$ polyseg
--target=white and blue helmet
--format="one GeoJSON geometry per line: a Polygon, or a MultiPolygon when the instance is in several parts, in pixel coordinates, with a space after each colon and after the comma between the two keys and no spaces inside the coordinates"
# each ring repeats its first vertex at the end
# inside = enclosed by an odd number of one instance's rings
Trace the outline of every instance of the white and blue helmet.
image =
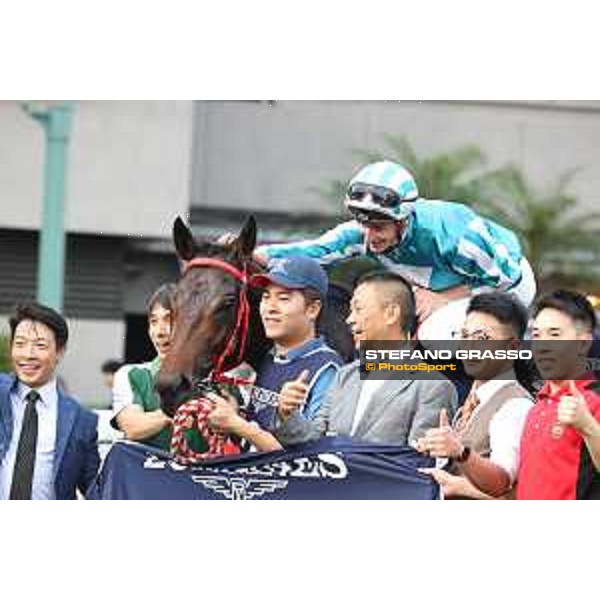
{"type": "Polygon", "coordinates": [[[349,184],[345,203],[348,208],[359,221],[367,221],[386,220],[401,221],[407,218],[411,211],[410,203],[418,199],[419,195],[417,185],[411,173],[401,165],[390,161],[381,161],[364,166],[351,180],[349,184]]]}

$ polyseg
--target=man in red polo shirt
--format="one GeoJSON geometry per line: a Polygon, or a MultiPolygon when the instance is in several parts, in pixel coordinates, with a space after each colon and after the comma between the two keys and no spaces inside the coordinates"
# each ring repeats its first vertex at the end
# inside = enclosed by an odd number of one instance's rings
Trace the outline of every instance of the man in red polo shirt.
{"type": "Polygon", "coordinates": [[[592,342],[596,319],[592,306],[584,296],[574,292],[558,290],[541,297],[534,307],[532,336],[535,362],[545,382],[543,388],[538,392],[536,405],[529,412],[521,440],[517,493],[517,499],[600,499],[600,396],[594,389],[599,385],[593,373],[586,371],[586,359],[592,342]]]}

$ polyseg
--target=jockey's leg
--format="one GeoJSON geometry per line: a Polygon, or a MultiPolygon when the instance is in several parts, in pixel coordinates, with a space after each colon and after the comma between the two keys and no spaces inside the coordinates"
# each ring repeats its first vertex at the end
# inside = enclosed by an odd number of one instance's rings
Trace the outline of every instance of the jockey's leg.
{"type": "Polygon", "coordinates": [[[417,337],[420,341],[435,340],[451,340],[453,331],[459,329],[464,322],[468,305],[470,301],[469,297],[452,301],[435,311],[423,322],[419,324],[417,332],[417,337]]]}
{"type": "Polygon", "coordinates": [[[535,297],[537,289],[534,273],[527,259],[522,257],[520,264],[522,275],[520,282],[515,286],[507,291],[512,294],[527,308],[531,305],[535,297]]]}
{"type": "MultiPolygon", "coordinates": [[[[470,297],[453,301],[432,313],[424,322],[419,324],[417,334],[418,340],[452,340],[452,332],[462,327],[470,300],[470,297]]],[[[520,263],[522,274],[521,279],[517,285],[506,292],[513,295],[527,308],[531,305],[536,294],[536,287],[535,276],[527,259],[523,258],[520,263]]],[[[484,292],[494,291],[494,288],[482,288],[473,289],[473,295],[484,292]]]]}

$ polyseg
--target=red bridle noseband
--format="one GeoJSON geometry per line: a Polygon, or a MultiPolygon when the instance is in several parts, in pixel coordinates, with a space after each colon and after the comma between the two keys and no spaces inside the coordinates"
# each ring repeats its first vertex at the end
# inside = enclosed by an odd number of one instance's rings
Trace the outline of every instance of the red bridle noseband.
{"type": "Polygon", "coordinates": [[[218,269],[228,274],[241,284],[238,299],[238,304],[235,327],[229,337],[224,350],[217,359],[210,375],[210,381],[216,383],[227,383],[235,385],[244,385],[252,382],[242,378],[229,377],[225,375],[224,365],[227,359],[234,356],[234,363],[231,368],[237,366],[242,362],[248,335],[250,312],[250,304],[248,298],[248,288],[253,286],[248,275],[246,264],[241,270],[221,259],[196,257],[185,263],[183,267],[183,275],[193,268],[205,267],[218,269]],[[237,353],[234,352],[237,344],[237,353]]]}

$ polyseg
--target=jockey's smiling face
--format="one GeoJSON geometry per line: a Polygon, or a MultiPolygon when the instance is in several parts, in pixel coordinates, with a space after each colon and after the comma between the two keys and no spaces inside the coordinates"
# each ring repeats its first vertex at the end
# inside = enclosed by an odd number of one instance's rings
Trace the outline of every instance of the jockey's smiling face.
{"type": "Polygon", "coordinates": [[[148,321],[148,334],[153,344],[160,359],[164,358],[169,349],[172,335],[172,318],[171,311],[163,306],[159,303],[155,303],[149,312],[148,321]]]}
{"type": "Polygon", "coordinates": [[[365,233],[365,239],[368,250],[373,253],[378,254],[382,253],[395,246],[399,243],[402,226],[394,221],[388,220],[369,220],[361,223],[365,233]]]}

